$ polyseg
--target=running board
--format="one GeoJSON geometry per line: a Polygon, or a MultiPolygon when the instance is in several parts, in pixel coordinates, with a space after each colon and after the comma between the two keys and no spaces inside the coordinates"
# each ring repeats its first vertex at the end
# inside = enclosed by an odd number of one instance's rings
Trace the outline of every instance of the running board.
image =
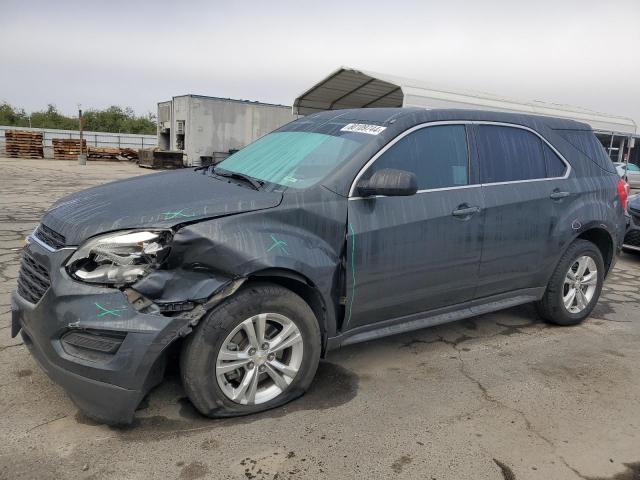
{"type": "Polygon", "coordinates": [[[521,305],[539,300],[544,293],[545,287],[525,289],[476,300],[450,307],[445,307],[429,312],[411,315],[355,328],[340,335],[328,339],[327,350],[331,350],[348,345],[367,341],[456,321],[521,305]]]}

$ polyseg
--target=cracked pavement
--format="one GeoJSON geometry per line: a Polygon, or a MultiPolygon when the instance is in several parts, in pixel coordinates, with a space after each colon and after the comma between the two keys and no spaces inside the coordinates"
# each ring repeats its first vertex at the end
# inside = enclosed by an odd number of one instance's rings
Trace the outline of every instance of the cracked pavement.
{"type": "Polygon", "coordinates": [[[589,320],[577,327],[552,327],[540,321],[530,305],[341,349],[322,362],[310,393],[285,407],[254,416],[223,420],[209,420],[198,415],[185,397],[174,365],[166,379],[142,404],[133,427],[119,429],[98,425],[80,414],[64,393],[43,374],[19,339],[10,339],[9,295],[15,286],[23,237],[34,229],[44,209],[59,196],[114,179],[149,173],[130,164],[97,162],[81,167],[67,161],[0,159],[0,479],[40,478],[131,479],[155,478],[244,478],[267,479],[312,478],[527,479],[595,479],[628,480],[640,478],[640,307],[640,255],[623,254],[606,284],[599,304],[589,320]]]}

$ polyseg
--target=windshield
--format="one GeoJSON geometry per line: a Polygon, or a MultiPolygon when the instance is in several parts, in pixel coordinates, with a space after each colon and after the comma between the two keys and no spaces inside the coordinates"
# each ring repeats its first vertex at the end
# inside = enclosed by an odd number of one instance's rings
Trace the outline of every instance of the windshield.
{"type": "MultiPolygon", "coordinates": [[[[329,174],[333,169],[347,160],[365,144],[375,138],[374,134],[354,131],[353,124],[330,122],[317,122],[310,119],[304,119],[292,123],[281,129],[263,137],[230,156],[216,167],[231,172],[240,173],[259,180],[294,188],[306,188],[316,183],[329,174]]],[[[375,127],[381,130],[385,127],[375,127]]]]}

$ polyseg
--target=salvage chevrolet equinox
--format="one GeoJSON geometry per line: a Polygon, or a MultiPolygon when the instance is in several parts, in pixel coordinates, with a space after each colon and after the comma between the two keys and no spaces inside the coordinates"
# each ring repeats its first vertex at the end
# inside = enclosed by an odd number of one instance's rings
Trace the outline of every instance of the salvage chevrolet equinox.
{"type": "Polygon", "coordinates": [[[564,326],[582,322],[596,306],[604,280],[621,248],[625,226],[626,192],[613,165],[588,125],[563,119],[481,111],[402,109],[358,109],[324,112],[301,118],[250,144],[217,165],[146,175],[91,188],[61,199],[48,210],[25,245],[16,292],[12,296],[12,335],[20,333],[35,359],[89,417],[111,424],[130,423],[142,398],[162,380],[167,361],[178,361],[184,388],[195,408],[213,418],[243,415],[277,407],[302,395],[312,382],[321,356],[338,347],[533,302],[542,319],[564,326]]]}

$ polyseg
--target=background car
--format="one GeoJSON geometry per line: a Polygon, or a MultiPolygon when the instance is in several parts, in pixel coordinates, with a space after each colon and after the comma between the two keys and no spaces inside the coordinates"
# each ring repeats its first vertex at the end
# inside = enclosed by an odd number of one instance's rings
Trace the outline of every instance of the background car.
{"type": "Polygon", "coordinates": [[[617,171],[620,177],[625,178],[631,188],[636,189],[640,189],[640,169],[637,165],[632,163],[614,162],[617,171]]]}
{"type": "Polygon", "coordinates": [[[640,194],[637,194],[629,197],[628,210],[630,218],[630,222],[623,244],[623,248],[628,251],[640,252],[640,194]]]}

